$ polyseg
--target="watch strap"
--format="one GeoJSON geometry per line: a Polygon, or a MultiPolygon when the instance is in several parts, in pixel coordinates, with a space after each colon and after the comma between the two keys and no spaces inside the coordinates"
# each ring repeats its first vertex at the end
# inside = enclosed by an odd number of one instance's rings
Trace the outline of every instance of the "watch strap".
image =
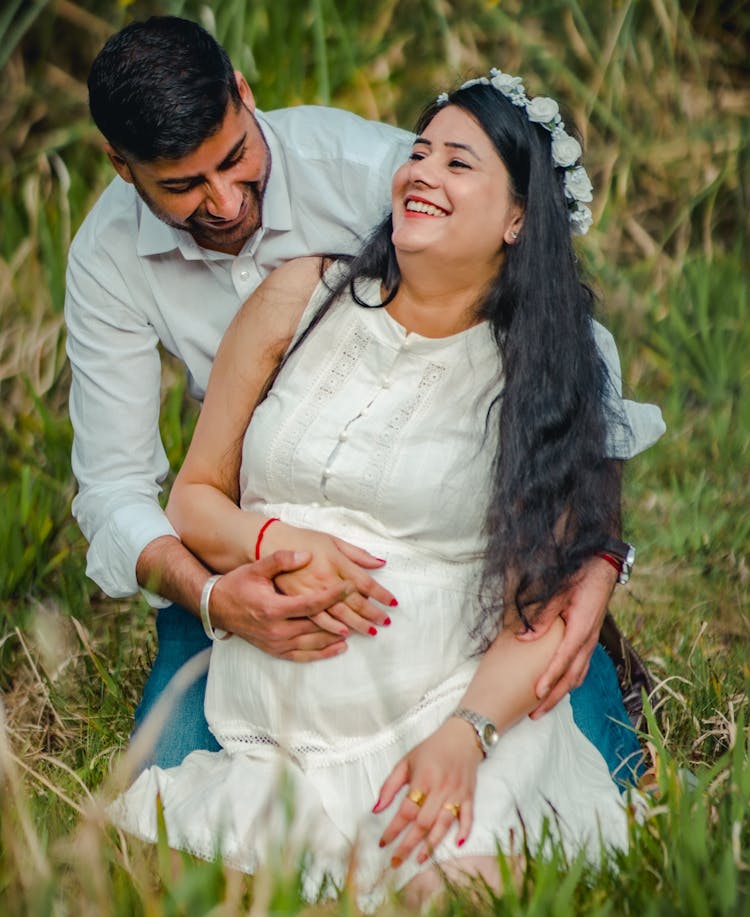
{"type": "Polygon", "coordinates": [[[474,730],[477,744],[485,758],[486,758],[498,740],[499,736],[497,729],[492,721],[473,710],[463,707],[457,707],[451,715],[462,719],[471,725],[474,730]],[[486,741],[489,736],[491,741],[486,741]]]}
{"type": "Polygon", "coordinates": [[[617,583],[624,585],[629,581],[635,560],[636,549],[633,545],[615,538],[609,538],[596,555],[609,563],[618,573],[617,583]]]}

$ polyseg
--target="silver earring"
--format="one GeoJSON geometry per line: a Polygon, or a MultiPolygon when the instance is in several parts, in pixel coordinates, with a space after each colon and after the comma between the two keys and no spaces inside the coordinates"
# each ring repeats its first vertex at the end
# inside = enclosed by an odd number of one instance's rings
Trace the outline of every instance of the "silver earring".
{"type": "Polygon", "coordinates": [[[518,238],[518,232],[514,231],[511,231],[511,236],[514,240],[518,238]]]}

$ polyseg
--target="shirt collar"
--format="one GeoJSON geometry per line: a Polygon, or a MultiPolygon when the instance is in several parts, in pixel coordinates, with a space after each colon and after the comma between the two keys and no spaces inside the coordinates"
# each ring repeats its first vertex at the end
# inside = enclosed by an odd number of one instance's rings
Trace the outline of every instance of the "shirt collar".
{"type": "MultiPolygon", "coordinates": [[[[256,238],[265,230],[283,232],[292,229],[292,214],[283,148],[273,129],[264,114],[257,109],[254,113],[268,144],[271,155],[271,170],[263,202],[263,224],[260,231],[246,243],[243,252],[252,249],[256,238]]],[[[178,249],[186,259],[221,260],[232,256],[201,248],[188,232],[171,227],[155,216],[140,198],[137,204],[140,212],[137,245],[138,256],[160,255],[178,249]]]]}

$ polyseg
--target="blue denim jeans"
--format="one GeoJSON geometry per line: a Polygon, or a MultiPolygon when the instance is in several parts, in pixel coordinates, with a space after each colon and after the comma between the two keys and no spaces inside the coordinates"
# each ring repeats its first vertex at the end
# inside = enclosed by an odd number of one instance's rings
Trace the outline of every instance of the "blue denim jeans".
{"type": "MultiPolygon", "coordinates": [[[[182,665],[198,653],[211,645],[211,641],[206,637],[200,620],[181,606],[174,604],[159,610],[156,622],[158,642],[158,653],[144,689],[142,700],[135,712],[135,734],[139,729],[172,678],[182,665]]],[[[156,764],[163,768],[176,766],[193,750],[201,749],[217,751],[220,747],[209,730],[204,711],[204,702],[207,677],[205,673],[174,701],[166,724],[143,766],[156,764]]]]}
{"type": "Polygon", "coordinates": [[[587,676],[581,686],[571,692],[570,697],[574,720],[581,731],[602,754],[616,783],[622,787],[634,784],[645,768],[639,739],[631,724],[624,706],[614,665],[602,646],[598,644],[592,656],[587,676]]]}
{"type": "MultiPolygon", "coordinates": [[[[597,646],[592,658],[587,678],[582,685],[570,694],[574,717],[579,728],[603,755],[614,778],[621,783],[630,783],[638,772],[637,762],[640,757],[640,745],[636,735],[631,728],[622,701],[614,666],[601,646],[597,646]]],[[[139,728],[172,677],[187,660],[210,645],[199,620],[180,606],[172,605],[159,611],[157,616],[158,654],[144,690],[143,698],[135,713],[135,732],[139,728]]],[[[157,764],[164,768],[178,765],[188,753],[197,749],[218,750],[219,746],[208,728],[204,713],[206,678],[204,674],[175,702],[166,726],[158,739],[147,764],[157,764]]]]}

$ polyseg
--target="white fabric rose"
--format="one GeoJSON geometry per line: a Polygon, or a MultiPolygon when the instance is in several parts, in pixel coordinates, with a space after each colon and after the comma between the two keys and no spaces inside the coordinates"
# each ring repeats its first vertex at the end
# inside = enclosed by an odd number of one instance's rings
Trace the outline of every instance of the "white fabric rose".
{"type": "Polygon", "coordinates": [[[528,119],[533,122],[544,124],[551,124],[559,114],[559,107],[557,102],[553,98],[539,96],[532,99],[527,103],[526,108],[528,119]]]}
{"type": "Polygon", "coordinates": [[[509,75],[493,68],[491,71],[491,84],[497,89],[505,94],[509,94],[514,90],[524,92],[522,81],[520,77],[509,75]]]}
{"type": "Polygon", "coordinates": [[[590,202],[593,198],[593,187],[588,175],[584,167],[580,166],[567,170],[565,176],[565,192],[570,199],[583,202],[590,202]]]}
{"type": "Polygon", "coordinates": [[[582,149],[577,140],[564,131],[560,131],[553,134],[552,147],[552,156],[555,164],[564,168],[571,166],[579,159],[582,153],[582,149]]]}
{"type": "Polygon", "coordinates": [[[466,89],[472,86],[480,84],[489,84],[490,80],[486,77],[481,77],[472,79],[471,79],[463,83],[460,87],[460,89],[466,89]]]}
{"type": "Polygon", "coordinates": [[[571,224],[572,232],[577,235],[585,235],[593,222],[592,212],[585,204],[577,203],[574,209],[569,212],[569,220],[571,224]]]}

